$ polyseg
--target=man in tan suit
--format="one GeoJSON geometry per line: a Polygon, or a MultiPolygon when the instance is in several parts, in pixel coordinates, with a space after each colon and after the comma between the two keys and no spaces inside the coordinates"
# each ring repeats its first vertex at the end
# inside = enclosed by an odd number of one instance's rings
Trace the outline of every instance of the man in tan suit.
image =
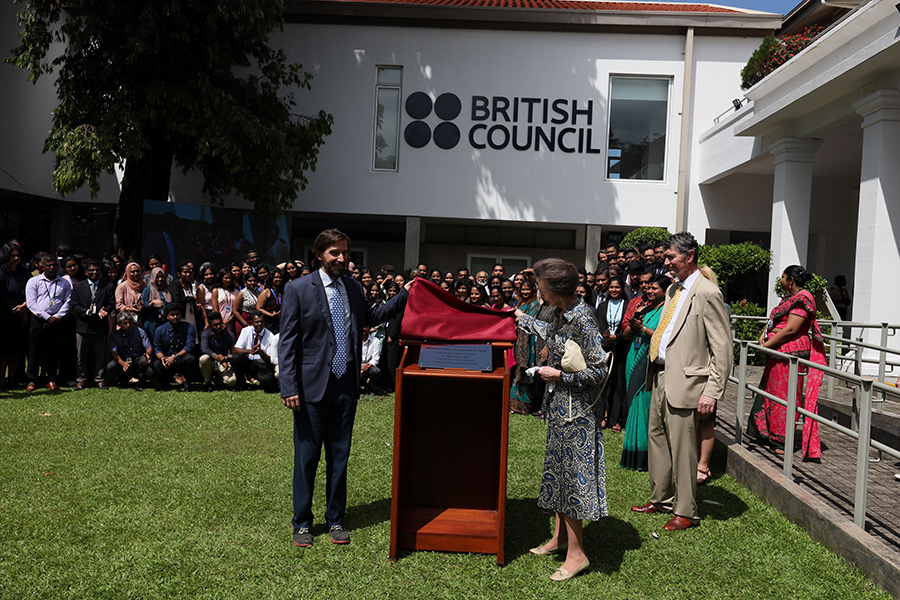
{"type": "Polygon", "coordinates": [[[690,233],[682,232],[671,236],[666,242],[665,263],[676,277],[676,282],[668,288],[666,310],[651,340],[647,383],[652,391],[649,425],[648,455],[651,495],[649,504],[631,507],[633,511],[642,513],[671,512],[675,515],[663,528],[670,531],[682,530],[700,524],[696,497],[696,473],[698,458],[696,435],[699,414],[710,414],[723,396],[733,361],[732,340],[728,316],[722,295],[717,286],[699,274],[697,262],[698,243],[690,233]]]}

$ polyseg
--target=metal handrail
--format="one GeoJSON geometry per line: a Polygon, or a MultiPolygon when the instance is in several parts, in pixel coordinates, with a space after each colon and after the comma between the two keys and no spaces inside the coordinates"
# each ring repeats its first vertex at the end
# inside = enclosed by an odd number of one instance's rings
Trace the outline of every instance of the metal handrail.
{"type": "Polygon", "coordinates": [[[854,524],[864,529],[867,498],[867,484],[870,447],[900,460],[900,451],[871,438],[873,393],[876,388],[884,394],[900,398],[900,389],[834,368],[764,347],[750,341],[734,339],[732,343],[739,344],[738,376],[728,376],[729,381],[737,383],[738,387],[735,429],[735,442],[740,445],[743,441],[745,403],[747,390],[761,395],[785,407],[787,413],[785,421],[785,452],[783,458],[783,475],[791,480],[792,474],[796,414],[800,414],[838,432],[857,440],[857,461],[854,506],[854,524]],[[797,405],[799,370],[801,366],[822,371],[824,375],[843,380],[859,387],[861,391],[856,417],[850,428],[845,427],[797,405]],[[752,350],[788,362],[789,367],[787,399],[782,399],[747,383],[747,366],[748,352],[752,350]]]}
{"type": "MultiPolygon", "coordinates": [[[[895,330],[900,329],[900,324],[884,323],[873,323],[849,321],[822,319],[818,319],[820,326],[823,324],[830,326],[838,326],[865,329],[878,329],[886,326],[888,329],[895,330]]],[[[731,315],[731,320],[754,320],[764,322],[768,320],[768,317],[761,315],[757,316],[749,315],[731,315]]]]}
{"type": "MultiPolygon", "coordinates": [[[[828,335],[823,334],[823,338],[828,341],[828,363],[832,368],[836,368],[838,359],[844,361],[849,360],[853,361],[855,373],[862,373],[862,364],[878,364],[877,383],[884,384],[888,366],[893,371],[894,367],[900,367],[900,362],[888,361],[887,354],[900,355],[900,350],[887,347],[888,338],[897,334],[900,329],[900,324],[892,324],[887,322],[875,323],[867,323],[851,321],[829,320],[819,320],[820,325],[831,326],[833,332],[843,333],[855,327],[861,329],[881,329],[880,345],[871,344],[864,342],[862,337],[853,340],[842,336],[828,335]],[[877,358],[865,357],[863,350],[871,350],[878,353],[877,358]],[[839,357],[838,353],[839,344],[843,352],[839,357]],[[854,353],[853,358],[847,358],[850,352],[854,353]]],[[[741,320],[747,320],[762,322],[767,320],[765,316],[732,315],[733,324],[731,329],[734,333],[734,325],[741,320]]],[[[835,376],[828,375],[827,380],[827,399],[834,399],[834,386],[835,376]]],[[[883,403],[887,395],[882,387],[876,387],[882,393],[873,401],[883,403]]]]}

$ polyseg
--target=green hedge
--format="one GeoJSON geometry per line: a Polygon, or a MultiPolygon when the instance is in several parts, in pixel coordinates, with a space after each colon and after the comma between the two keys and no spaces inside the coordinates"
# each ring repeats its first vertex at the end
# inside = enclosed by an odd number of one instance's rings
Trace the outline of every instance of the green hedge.
{"type": "MultiPolygon", "coordinates": [[[[735,322],[734,332],[737,339],[757,342],[765,327],[765,321],[755,321],[740,319],[735,322]]],[[[766,312],[765,308],[755,303],[744,300],[730,303],[731,313],[732,316],[765,316],[766,312]]],[[[748,357],[748,364],[755,365],[761,365],[765,364],[765,356],[751,352],[748,357]]],[[[739,346],[735,344],[734,351],[735,366],[739,360],[739,346]]]]}
{"type": "Polygon", "coordinates": [[[672,234],[665,228],[649,227],[642,227],[634,230],[625,235],[619,245],[620,248],[633,248],[641,243],[651,245],[664,241],[672,234]]]}
{"type": "Polygon", "coordinates": [[[741,297],[745,298],[751,294],[754,282],[761,271],[768,271],[771,267],[771,252],[756,244],[746,242],[719,246],[700,246],[698,260],[699,264],[708,266],[716,273],[720,287],[723,291],[728,287],[733,288],[741,297]]]}

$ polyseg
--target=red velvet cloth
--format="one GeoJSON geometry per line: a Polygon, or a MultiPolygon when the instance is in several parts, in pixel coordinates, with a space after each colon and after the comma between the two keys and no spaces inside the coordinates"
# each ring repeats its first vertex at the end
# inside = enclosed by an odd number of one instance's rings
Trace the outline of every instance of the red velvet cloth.
{"type": "Polygon", "coordinates": [[[511,311],[499,311],[488,307],[467,304],[428,280],[416,278],[411,286],[401,329],[401,339],[438,341],[493,342],[516,342],[516,335],[515,313],[511,311]]]}

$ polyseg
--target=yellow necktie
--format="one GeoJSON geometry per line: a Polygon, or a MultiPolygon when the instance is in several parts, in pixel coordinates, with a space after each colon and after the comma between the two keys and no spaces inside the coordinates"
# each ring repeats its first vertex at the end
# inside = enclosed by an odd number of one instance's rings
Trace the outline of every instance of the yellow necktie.
{"type": "Polygon", "coordinates": [[[659,349],[663,334],[665,330],[672,318],[678,305],[681,292],[684,289],[682,285],[675,283],[678,287],[669,304],[651,339],[649,353],[649,360],[654,363],[659,355],[659,349]]]}

